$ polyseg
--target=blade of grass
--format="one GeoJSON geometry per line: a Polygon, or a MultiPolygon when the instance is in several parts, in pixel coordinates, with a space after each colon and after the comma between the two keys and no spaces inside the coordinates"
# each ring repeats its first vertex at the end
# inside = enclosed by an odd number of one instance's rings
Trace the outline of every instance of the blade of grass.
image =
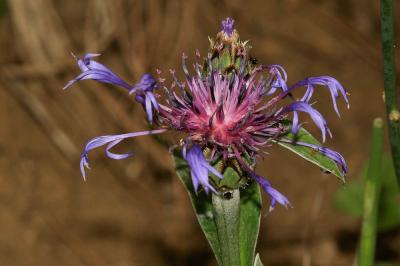
{"type": "Polygon", "coordinates": [[[396,91],[396,81],[395,58],[394,26],[393,15],[393,5],[392,0],[381,0],[381,31],[382,53],[384,77],[385,99],[389,130],[389,136],[391,148],[398,184],[400,186],[400,113],[398,105],[398,95],[396,91]]]}
{"type": "Polygon", "coordinates": [[[370,158],[367,175],[365,180],[364,201],[363,219],[362,224],[358,264],[360,266],[373,266],[374,264],[376,237],[378,213],[378,206],[381,183],[382,150],[383,148],[383,123],[382,119],[378,118],[373,121],[373,127],[372,144],[370,154],[370,158]]]}

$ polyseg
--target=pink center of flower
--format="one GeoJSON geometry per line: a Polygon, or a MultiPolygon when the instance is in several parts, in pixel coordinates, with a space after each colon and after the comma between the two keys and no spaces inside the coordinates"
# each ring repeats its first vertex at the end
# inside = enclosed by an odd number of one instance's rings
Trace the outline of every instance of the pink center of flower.
{"type": "Polygon", "coordinates": [[[236,124],[240,122],[244,118],[240,117],[232,117],[232,115],[226,115],[222,120],[218,119],[216,114],[205,114],[197,115],[192,112],[185,124],[190,124],[192,126],[189,131],[190,134],[197,139],[204,139],[211,140],[224,145],[232,144],[232,143],[240,141],[240,136],[238,132],[233,130],[236,124]],[[210,120],[212,121],[210,124],[210,120]]]}
{"type": "Polygon", "coordinates": [[[231,134],[229,129],[232,129],[232,123],[228,123],[224,120],[220,122],[218,121],[217,121],[213,124],[211,129],[210,130],[210,134],[211,138],[220,143],[225,144],[231,144],[235,137],[231,134]]]}

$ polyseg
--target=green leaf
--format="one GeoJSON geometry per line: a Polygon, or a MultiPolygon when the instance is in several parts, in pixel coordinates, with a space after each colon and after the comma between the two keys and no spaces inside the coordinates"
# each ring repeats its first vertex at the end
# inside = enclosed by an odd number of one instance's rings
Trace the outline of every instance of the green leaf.
{"type": "Polygon", "coordinates": [[[259,254],[257,253],[254,263],[254,266],[263,266],[263,265],[260,258],[259,254]]]}
{"type": "Polygon", "coordinates": [[[286,148],[314,164],[318,166],[323,170],[333,174],[338,177],[341,181],[345,182],[345,177],[339,169],[335,161],[321,153],[312,148],[306,147],[300,145],[296,145],[296,142],[302,142],[319,146],[322,146],[320,142],[315,138],[306,130],[301,127],[296,135],[294,135],[290,132],[283,136],[286,139],[294,143],[286,143],[278,141],[274,141],[281,146],[286,148]]]}
{"type": "Polygon", "coordinates": [[[248,188],[241,191],[240,208],[240,245],[241,265],[246,266],[252,264],[255,253],[255,251],[260,225],[261,207],[261,195],[260,188],[256,182],[253,182],[248,188]]]}
{"type": "Polygon", "coordinates": [[[203,193],[196,194],[193,187],[190,174],[190,170],[185,160],[175,150],[173,157],[175,164],[176,171],[179,178],[185,187],[188,193],[198,221],[212,249],[219,265],[221,265],[221,254],[218,237],[217,228],[214,219],[213,209],[211,201],[209,197],[203,193]]]}

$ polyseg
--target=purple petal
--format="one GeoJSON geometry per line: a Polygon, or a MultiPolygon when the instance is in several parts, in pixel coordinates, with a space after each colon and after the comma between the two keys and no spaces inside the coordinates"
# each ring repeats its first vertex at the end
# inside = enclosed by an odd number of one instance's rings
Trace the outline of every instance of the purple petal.
{"type": "MultiPolygon", "coordinates": [[[[327,125],[326,121],[323,117],[316,109],[312,108],[309,104],[304,102],[298,101],[299,102],[294,102],[284,108],[281,112],[281,114],[298,111],[304,112],[309,114],[309,115],[320,130],[321,129],[323,142],[325,142],[326,137],[327,125]]],[[[296,123],[295,127],[296,125],[295,131],[297,128],[297,121],[295,121],[296,123]]],[[[328,128],[328,132],[330,135],[330,132],[328,128]]],[[[296,116],[294,120],[297,120],[296,116]]]]}
{"type": "Polygon", "coordinates": [[[147,92],[146,94],[145,101],[145,107],[149,123],[152,124],[153,118],[153,114],[152,105],[150,97],[147,96],[147,92]]]}
{"type": "Polygon", "coordinates": [[[292,129],[291,130],[293,134],[297,134],[298,131],[300,127],[298,116],[298,113],[295,111],[293,111],[292,129]]]}
{"type": "Polygon", "coordinates": [[[132,156],[133,155],[132,151],[131,153],[121,154],[117,154],[110,151],[110,149],[111,149],[122,141],[124,139],[119,139],[117,140],[112,142],[107,145],[106,150],[106,156],[109,158],[117,160],[125,159],[132,156]]]}
{"type": "Polygon", "coordinates": [[[130,92],[131,93],[138,91],[138,90],[142,92],[147,92],[147,91],[151,92],[159,86],[157,86],[157,82],[156,79],[150,74],[147,73],[143,74],[139,82],[136,84],[135,85],[130,92]]]}
{"type": "Polygon", "coordinates": [[[154,108],[154,109],[159,110],[159,106],[157,101],[153,93],[149,91],[150,92],[146,92],[147,96],[148,97],[149,97],[154,108]]]}
{"type": "Polygon", "coordinates": [[[106,155],[110,158],[119,160],[124,159],[130,157],[133,153],[119,154],[110,152],[110,149],[125,139],[134,137],[154,134],[158,134],[162,133],[166,131],[166,129],[159,129],[157,130],[143,131],[124,134],[114,135],[110,135],[100,136],[92,139],[86,144],[84,149],[81,155],[80,167],[83,178],[86,179],[85,171],[85,167],[89,169],[88,153],[92,150],[101,146],[108,144],[106,151],[106,155]]]}
{"type": "Polygon", "coordinates": [[[248,172],[251,178],[253,178],[271,198],[271,205],[269,211],[271,211],[275,208],[276,202],[287,208],[292,207],[288,199],[282,194],[278,191],[272,187],[271,183],[264,178],[260,176],[253,172],[248,172]]]}
{"type": "Polygon", "coordinates": [[[210,172],[216,176],[221,179],[223,179],[223,175],[220,173],[213,167],[208,163],[202,165],[210,172]]]}
{"type": "MultiPolygon", "coordinates": [[[[77,58],[74,54],[72,54],[73,56],[76,60],[78,65],[82,72],[86,71],[90,69],[96,69],[96,65],[93,63],[97,63],[96,62],[89,59],[100,56],[102,54],[94,53],[86,53],[82,59],[77,58]]],[[[97,64],[97,69],[104,69],[106,68],[102,65],[98,63],[97,64]]]]}
{"type": "Polygon", "coordinates": [[[89,53],[84,56],[83,59],[77,59],[77,63],[82,72],[81,74],[74,79],[70,81],[65,85],[63,89],[67,89],[78,81],[83,80],[90,79],[105,83],[117,85],[129,90],[133,87],[123,80],[117,75],[108,68],[101,64],[91,59],[92,58],[100,55],[98,54],[89,53]]]}
{"type": "Polygon", "coordinates": [[[285,70],[282,66],[278,65],[272,65],[268,67],[270,67],[270,70],[271,74],[274,74],[276,78],[272,84],[271,87],[272,88],[268,91],[267,96],[271,95],[275,93],[277,89],[282,89],[282,91],[288,91],[287,80],[287,74],[285,70]]]}
{"type": "Polygon", "coordinates": [[[139,82],[130,90],[129,94],[136,93],[135,100],[143,105],[144,108],[146,112],[148,120],[150,124],[153,122],[153,108],[157,110],[159,110],[159,106],[157,100],[153,94],[153,90],[157,88],[158,86],[156,81],[154,77],[150,74],[145,73],[141,78],[139,82]]]}
{"type": "Polygon", "coordinates": [[[344,99],[348,109],[349,107],[349,103],[346,90],[343,87],[337,80],[331,77],[327,76],[320,76],[318,77],[310,77],[303,80],[295,84],[289,89],[290,91],[298,87],[307,86],[307,90],[305,94],[301,100],[307,102],[311,99],[314,91],[314,85],[318,85],[327,87],[329,89],[334,107],[334,110],[340,118],[340,114],[337,105],[337,99],[340,93],[344,99]]]}
{"type": "Polygon", "coordinates": [[[79,75],[74,79],[69,81],[64,87],[64,90],[68,88],[77,82],[83,80],[95,80],[100,82],[105,83],[116,85],[124,88],[129,89],[131,86],[127,83],[114,74],[109,72],[106,72],[101,70],[97,70],[91,69],[93,70],[88,70],[84,72],[79,75]]]}
{"type": "Polygon", "coordinates": [[[187,147],[188,145],[186,142],[183,146],[182,151],[182,155],[185,160],[186,160],[187,151],[187,147]]]}
{"type": "MultiPolygon", "coordinates": [[[[156,99],[154,95],[151,91],[146,91],[144,95],[145,99],[144,98],[145,104],[145,108],[147,115],[149,123],[152,124],[153,120],[153,107],[155,110],[159,110],[159,106],[156,99]]],[[[140,95],[137,95],[136,100],[141,103],[143,102],[143,96],[140,97],[140,95]],[[139,96],[139,98],[137,97],[139,96]]]]}
{"type": "Polygon", "coordinates": [[[135,96],[135,100],[143,105],[145,104],[145,96],[140,94],[138,94],[135,96]]]}
{"type": "Polygon", "coordinates": [[[191,175],[194,188],[197,193],[198,190],[198,186],[201,185],[207,194],[210,190],[216,194],[215,188],[209,183],[209,172],[213,173],[220,178],[224,178],[216,169],[212,167],[204,157],[202,149],[197,145],[193,145],[190,150],[186,154],[186,148],[184,145],[183,156],[187,161],[191,170],[191,175]]]}
{"type": "Polygon", "coordinates": [[[314,88],[312,84],[310,82],[308,85],[307,83],[307,88],[306,92],[302,98],[301,101],[307,102],[307,104],[310,100],[314,92],[314,88]]]}

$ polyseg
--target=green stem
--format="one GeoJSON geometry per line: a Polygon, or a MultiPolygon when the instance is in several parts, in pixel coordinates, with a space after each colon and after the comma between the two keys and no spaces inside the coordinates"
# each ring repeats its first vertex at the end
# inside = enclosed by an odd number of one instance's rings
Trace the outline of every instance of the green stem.
{"type": "Polygon", "coordinates": [[[236,189],[231,192],[231,197],[227,198],[214,194],[212,196],[212,200],[214,216],[214,219],[216,223],[219,242],[220,243],[222,266],[240,266],[240,247],[239,236],[240,214],[240,193],[238,189],[236,189]]]}
{"type": "Polygon", "coordinates": [[[381,184],[381,170],[382,160],[383,138],[383,123],[382,119],[378,118],[374,120],[373,127],[372,145],[370,153],[370,157],[367,175],[365,180],[364,203],[363,218],[361,234],[360,246],[358,264],[360,266],[373,266],[374,262],[376,239],[376,233],[378,214],[378,207],[381,184]]]}
{"type": "Polygon", "coordinates": [[[389,136],[391,148],[398,184],[400,186],[400,113],[398,105],[398,95],[396,91],[396,81],[395,58],[395,52],[393,12],[393,5],[392,0],[381,0],[381,34],[384,76],[385,98],[388,122],[389,130],[389,136]]]}

